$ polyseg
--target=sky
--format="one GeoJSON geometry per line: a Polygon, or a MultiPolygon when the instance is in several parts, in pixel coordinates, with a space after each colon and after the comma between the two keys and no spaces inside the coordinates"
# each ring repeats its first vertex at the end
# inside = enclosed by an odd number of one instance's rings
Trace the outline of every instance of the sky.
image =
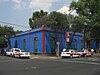
{"type": "Polygon", "coordinates": [[[23,31],[31,29],[29,27],[29,21],[28,21],[31,16],[32,18],[32,13],[36,11],[43,10],[44,10],[50,13],[50,12],[54,11],[58,11],[60,9],[65,6],[68,7],[69,7],[70,3],[73,1],[78,1],[76,0],[0,0],[0,24],[7,25],[3,22],[7,22],[8,23],[15,24],[11,26],[14,27],[15,30],[23,30],[23,31]]]}

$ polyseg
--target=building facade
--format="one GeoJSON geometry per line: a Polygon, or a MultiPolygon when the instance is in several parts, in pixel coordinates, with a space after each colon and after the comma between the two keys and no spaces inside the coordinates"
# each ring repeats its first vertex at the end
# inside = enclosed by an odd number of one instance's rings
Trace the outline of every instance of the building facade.
{"type": "Polygon", "coordinates": [[[61,52],[63,48],[72,48],[78,50],[78,51],[82,49],[83,47],[83,42],[84,44],[83,38],[83,34],[77,33],[73,36],[73,33],[71,32],[67,33],[62,30],[57,30],[45,27],[39,27],[41,28],[36,28],[34,29],[22,32],[21,33],[16,35],[17,36],[11,37],[9,38],[10,42],[11,49],[12,48],[21,48],[19,49],[24,50],[34,53],[44,53],[42,54],[48,53],[53,54],[51,53],[56,53],[56,49],[58,49],[58,44],[56,43],[59,43],[59,52],[61,52]]]}

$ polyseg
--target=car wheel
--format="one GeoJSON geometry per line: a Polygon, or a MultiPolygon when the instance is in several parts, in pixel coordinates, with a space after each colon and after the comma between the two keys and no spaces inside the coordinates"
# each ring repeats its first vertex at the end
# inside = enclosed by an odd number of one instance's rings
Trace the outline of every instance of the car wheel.
{"type": "Polygon", "coordinates": [[[62,58],[65,58],[63,55],[62,58]]]}
{"type": "Polygon", "coordinates": [[[72,54],[70,57],[71,58],[73,58],[72,54]]]}
{"type": "Polygon", "coordinates": [[[84,56],[85,57],[87,57],[86,53],[84,56]]]}
{"type": "Polygon", "coordinates": [[[10,57],[12,57],[12,54],[10,54],[10,57]]]}
{"type": "Polygon", "coordinates": [[[80,58],[81,56],[82,55],[77,56],[80,58]]]}
{"type": "Polygon", "coordinates": [[[19,59],[21,59],[21,56],[19,54],[19,59]]]}
{"type": "Polygon", "coordinates": [[[14,59],[15,58],[15,54],[13,54],[14,59]]]}

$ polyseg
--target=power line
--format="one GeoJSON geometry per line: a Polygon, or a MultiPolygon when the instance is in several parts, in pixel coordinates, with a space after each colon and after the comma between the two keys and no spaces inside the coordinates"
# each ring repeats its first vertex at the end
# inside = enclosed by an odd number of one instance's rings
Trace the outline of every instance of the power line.
{"type": "Polygon", "coordinates": [[[18,26],[23,27],[27,27],[30,28],[28,26],[24,26],[12,23],[4,22],[5,21],[0,21],[0,23],[7,24],[13,26],[18,26]]]}

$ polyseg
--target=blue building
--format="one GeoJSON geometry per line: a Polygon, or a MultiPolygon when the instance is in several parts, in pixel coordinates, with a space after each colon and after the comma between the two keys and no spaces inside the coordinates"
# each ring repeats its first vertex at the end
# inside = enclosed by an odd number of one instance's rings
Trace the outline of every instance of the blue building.
{"type": "Polygon", "coordinates": [[[67,32],[66,33],[66,40],[67,48],[71,48],[76,50],[79,51],[83,49],[84,47],[84,39],[83,34],[79,33],[67,32]]]}
{"type": "Polygon", "coordinates": [[[87,49],[91,49],[91,48],[96,50],[96,52],[100,52],[100,40],[98,39],[89,39],[91,40],[87,40],[86,43],[86,47],[87,49]]]}
{"type": "Polygon", "coordinates": [[[73,48],[77,50],[81,50],[83,47],[83,42],[84,44],[83,39],[83,34],[77,33],[73,36],[73,33],[71,32],[70,31],[67,36],[67,33],[62,30],[57,30],[45,27],[39,27],[41,28],[37,28],[30,30],[22,32],[13,37],[11,37],[9,38],[11,46],[11,48],[15,48],[16,47],[21,49],[22,50],[31,51],[29,52],[36,53],[41,53],[45,54],[45,53],[49,54],[47,53],[51,54],[56,52],[56,50],[58,47],[57,43],[59,43],[59,52],[61,52],[63,48],[69,48],[69,46],[71,46],[70,48],[73,48]],[[71,41],[71,45],[70,43],[71,41]]]}

